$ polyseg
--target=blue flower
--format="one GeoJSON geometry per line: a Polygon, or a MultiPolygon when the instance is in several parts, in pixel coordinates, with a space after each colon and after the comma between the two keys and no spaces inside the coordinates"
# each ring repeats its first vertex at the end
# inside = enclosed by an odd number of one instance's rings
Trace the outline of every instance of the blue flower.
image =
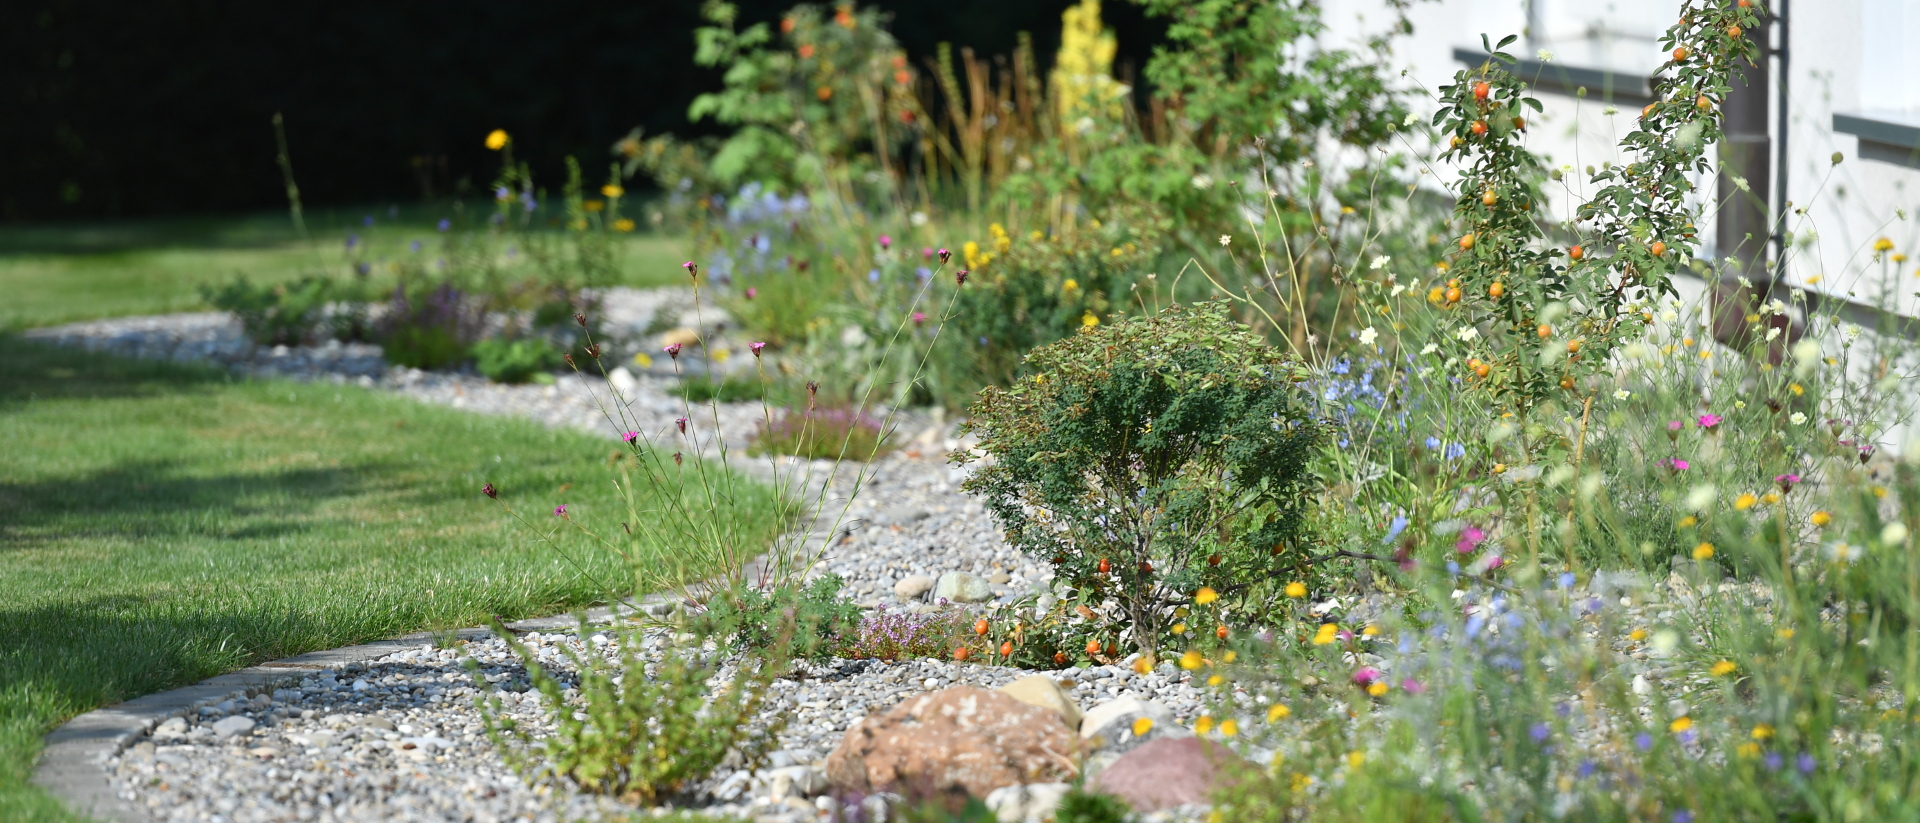
{"type": "Polygon", "coordinates": [[[1558,576],[1558,587],[1564,590],[1572,587],[1575,582],[1576,578],[1575,574],[1571,572],[1564,572],[1558,576]]]}
{"type": "Polygon", "coordinates": [[[1796,762],[1796,767],[1804,774],[1810,775],[1817,769],[1817,761],[1811,754],[1803,752],[1798,755],[1796,762]]]}
{"type": "Polygon", "coordinates": [[[915,273],[917,278],[924,283],[932,278],[933,273],[931,269],[923,266],[916,268],[915,273]]]}
{"type": "Polygon", "coordinates": [[[1449,574],[1456,575],[1460,573],[1461,568],[1457,562],[1449,560],[1445,567],[1449,574]]]}
{"type": "Polygon", "coordinates": [[[1486,623],[1486,619],[1479,614],[1475,614],[1466,621],[1465,628],[1466,635],[1470,638],[1475,637],[1482,631],[1486,623]]]}
{"type": "Polygon", "coordinates": [[[357,234],[350,234],[345,241],[345,245],[347,249],[353,249],[359,244],[359,238],[357,234]]]}
{"type": "Polygon", "coordinates": [[[447,218],[441,218],[437,224],[437,231],[445,232],[451,229],[451,221],[447,218]]]}
{"type": "Polygon", "coordinates": [[[1694,817],[1693,813],[1689,810],[1683,810],[1675,811],[1671,817],[1672,823],[1693,823],[1694,817]]]}
{"type": "MultiPolygon", "coordinates": [[[[1382,541],[1383,544],[1389,544],[1404,532],[1408,524],[1407,518],[1403,516],[1396,516],[1390,524],[1388,529],[1382,541]]],[[[1341,445],[1344,447],[1345,443],[1343,438],[1341,445]]]]}
{"type": "Polygon", "coordinates": [[[1576,773],[1577,777],[1584,779],[1594,774],[1597,768],[1595,764],[1591,761],[1582,761],[1577,768],[1576,773]]]}
{"type": "Polygon", "coordinates": [[[1534,724],[1529,731],[1530,736],[1536,743],[1545,742],[1551,735],[1551,730],[1548,724],[1544,722],[1534,724]]]}
{"type": "Polygon", "coordinates": [[[875,283],[879,282],[881,274],[877,268],[869,271],[867,278],[871,283],[875,283]]]}
{"type": "Polygon", "coordinates": [[[1781,755],[1776,752],[1768,752],[1763,759],[1763,764],[1767,771],[1772,772],[1776,772],[1784,765],[1784,761],[1781,755]]]}
{"type": "Polygon", "coordinates": [[[1651,749],[1654,742],[1652,736],[1645,732],[1640,732],[1634,736],[1634,743],[1636,747],[1643,751],[1647,751],[1651,749]]]}
{"type": "Polygon", "coordinates": [[[1441,441],[1437,437],[1429,436],[1425,441],[1426,447],[1430,450],[1438,449],[1441,445],[1441,441]]]}
{"type": "Polygon", "coordinates": [[[370,215],[363,216],[363,226],[371,227],[374,223],[374,218],[370,215]]]}
{"type": "Polygon", "coordinates": [[[422,250],[422,242],[416,239],[410,243],[410,251],[417,254],[422,250]]]}

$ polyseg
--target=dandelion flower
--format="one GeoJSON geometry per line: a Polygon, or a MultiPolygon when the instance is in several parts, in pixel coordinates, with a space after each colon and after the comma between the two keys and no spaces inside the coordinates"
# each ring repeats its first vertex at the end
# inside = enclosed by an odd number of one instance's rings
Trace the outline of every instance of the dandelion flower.
{"type": "Polygon", "coordinates": [[[509,138],[508,133],[501,129],[495,129],[489,133],[485,139],[485,145],[488,149],[497,151],[502,149],[507,145],[509,138]]]}
{"type": "Polygon", "coordinates": [[[1199,669],[1205,664],[1205,660],[1202,654],[1196,650],[1189,650],[1181,656],[1179,664],[1182,668],[1190,671],[1199,669]]]}
{"type": "Polygon", "coordinates": [[[1730,661],[1726,660],[1721,660],[1714,663],[1709,669],[1710,674],[1717,677],[1724,676],[1731,674],[1737,670],[1737,665],[1730,661]]]}
{"type": "Polygon", "coordinates": [[[602,187],[601,191],[603,195],[614,200],[624,195],[624,189],[620,185],[614,184],[608,184],[602,187]]]}
{"type": "Polygon", "coordinates": [[[1693,722],[1690,717],[1682,716],[1672,721],[1669,725],[1669,730],[1674,733],[1681,733],[1689,730],[1693,727],[1693,722]]]}
{"type": "Polygon", "coordinates": [[[1215,720],[1210,716],[1203,715],[1195,721],[1194,730],[1196,734],[1204,735],[1211,731],[1214,727],[1215,720]]]}
{"type": "Polygon", "coordinates": [[[1288,583],[1285,588],[1285,595],[1291,598],[1304,598],[1307,594],[1307,589],[1304,584],[1296,581],[1288,583]]]}
{"type": "Polygon", "coordinates": [[[1772,738],[1775,733],[1774,727],[1766,723],[1759,723],[1752,729],[1751,736],[1753,740],[1766,740],[1772,738]]]}
{"type": "Polygon", "coordinates": [[[1219,597],[1216,591],[1209,587],[1202,587],[1196,594],[1194,598],[1195,603],[1201,605],[1206,605],[1217,601],[1219,597]]]}
{"type": "Polygon", "coordinates": [[[1810,522],[1817,527],[1824,527],[1830,524],[1832,520],[1832,516],[1828,511],[1821,510],[1813,512],[1810,516],[1810,522]]]}
{"type": "Polygon", "coordinates": [[[1695,547],[1692,552],[1693,559],[1697,561],[1702,561],[1710,559],[1714,554],[1714,546],[1710,543],[1706,542],[1702,542],[1695,547]]]}
{"type": "Polygon", "coordinates": [[[1275,704],[1268,709],[1266,716],[1267,722],[1272,723],[1286,718],[1290,716],[1291,712],[1290,708],[1284,704],[1275,704]]]}
{"type": "Polygon", "coordinates": [[[1377,681],[1370,684],[1366,687],[1366,692],[1371,696],[1378,697],[1384,695],[1389,689],[1388,684],[1383,681],[1377,681]]]}
{"type": "Polygon", "coordinates": [[[1745,511],[1751,508],[1758,502],[1758,498],[1752,493],[1743,493],[1734,501],[1734,507],[1740,511],[1745,511]]]}
{"type": "Polygon", "coordinates": [[[1322,624],[1311,641],[1315,645],[1328,645],[1334,642],[1337,637],[1338,627],[1334,624],[1322,624]]]}
{"type": "Polygon", "coordinates": [[[1636,628],[1629,633],[1629,638],[1635,641],[1642,641],[1646,639],[1649,633],[1643,628],[1636,628]]]}
{"type": "Polygon", "coordinates": [[[1238,728],[1237,720],[1231,718],[1221,722],[1219,726],[1219,730],[1222,735],[1228,737],[1237,736],[1238,728]]]}
{"type": "Polygon", "coordinates": [[[1882,252],[1891,251],[1894,247],[1893,241],[1886,237],[1880,237],[1873,243],[1873,250],[1877,252],[1882,252]]]}
{"type": "Polygon", "coordinates": [[[1358,769],[1364,763],[1366,758],[1364,753],[1359,751],[1354,751],[1347,754],[1347,761],[1351,769],[1358,769]]]}
{"type": "Polygon", "coordinates": [[[1153,727],[1154,722],[1151,718],[1145,717],[1140,717],[1133,722],[1130,730],[1135,737],[1145,736],[1153,727]]]}
{"type": "Polygon", "coordinates": [[[615,231],[626,233],[634,231],[636,224],[632,219],[626,218],[619,218],[613,222],[613,227],[615,231]]]}
{"type": "Polygon", "coordinates": [[[1217,687],[1225,682],[1224,677],[1217,674],[1209,677],[1206,684],[1210,687],[1217,687]]]}

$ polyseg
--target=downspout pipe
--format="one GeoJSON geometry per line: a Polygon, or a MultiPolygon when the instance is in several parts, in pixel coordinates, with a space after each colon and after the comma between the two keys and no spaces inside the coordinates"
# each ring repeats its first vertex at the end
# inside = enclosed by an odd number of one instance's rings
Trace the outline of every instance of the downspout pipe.
{"type": "MultiPolygon", "coordinates": [[[[1723,134],[1718,160],[1716,243],[1720,259],[1712,292],[1712,333],[1717,342],[1744,353],[1755,341],[1750,318],[1773,291],[1775,276],[1767,254],[1777,232],[1771,219],[1773,150],[1770,130],[1769,25],[1756,26],[1742,35],[1754,40],[1762,57],[1754,64],[1736,67],[1731,88],[1723,105],[1723,134]]],[[[1767,315],[1765,327],[1778,327],[1783,332],[1768,345],[1768,359],[1778,365],[1790,344],[1801,336],[1804,327],[1782,314],[1767,315]]]]}

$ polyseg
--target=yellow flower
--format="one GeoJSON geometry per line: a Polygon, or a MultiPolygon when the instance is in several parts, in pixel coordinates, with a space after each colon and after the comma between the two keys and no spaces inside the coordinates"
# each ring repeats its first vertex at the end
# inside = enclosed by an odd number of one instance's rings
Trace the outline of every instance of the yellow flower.
{"type": "Polygon", "coordinates": [[[1779,495],[1774,492],[1769,492],[1761,497],[1761,502],[1764,504],[1773,504],[1779,501],[1779,495]]]}
{"type": "Polygon", "coordinates": [[[631,232],[635,229],[635,224],[633,220],[626,218],[621,218],[614,221],[613,228],[619,232],[631,232]]]}
{"type": "Polygon", "coordinates": [[[1184,634],[1187,630],[1187,625],[1183,622],[1172,625],[1171,632],[1177,635],[1184,634]]]}
{"type": "Polygon", "coordinates": [[[606,203],[600,200],[585,200],[582,205],[585,211],[597,213],[604,210],[606,203]]]}
{"type": "Polygon", "coordinates": [[[1758,501],[1757,497],[1750,493],[1742,493],[1735,501],[1734,506],[1737,510],[1744,511],[1749,509],[1755,505],[1758,501]]]}
{"type": "Polygon", "coordinates": [[[1296,792],[1302,791],[1313,783],[1314,779],[1312,776],[1296,772],[1291,775],[1290,782],[1291,791],[1296,792]]]}
{"type": "Polygon", "coordinates": [[[1154,664],[1153,658],[1143,655],[1135,660],[1132,667],[1135,672],[1142,675],[1146,675],[1152,671],[1154,664]]]}
{"type": "Polygon", "coordinates": [[[1800,396],[1804,394],[1805,390],[1801,384],[1795,383],[1789,384],[1789,390],[1796,396],[1800,396]]]}
{"type": "Polygon", "coordinates": [[[1794,630],[1790,628],[1776,630],[1776,636],[1781,639],[1791,639],[1794,635],[1794,630]]]}
{"type": "Polygon", "coordinates": [[[1375,624],[1368,624],[1362,631],[1362,636],[1376,636],[1380,634],[1380,628],[1375,624]]]}
{"type": "Polygon", "coordinates": [[[1194,730],[1196,734],[1204,735],[1213,729],[1214,725],[1214,721],[1212,717],[1203,714],[1195,723],[1194,730]]]}
{"type": "Polygon", "coordinates": [[[1043,240],[1045,236],[1043,232],[1037,229],[1030,232],[1029,236],[1030,240],[1037,242],[1043,240]]]}
{"type": "Polygon", "coordinates": [[[1223,676],[1216,674],[1209,677],[1206,684],[1211,687],[1216,687],[1220,685],[1224,682],[1223,676]]]}
{"type": "Polygon", "coordinates": [[[1648,636],[1648,632],[1643,628],[1636,628],[1629,633],[1629,639],[1636,641],[1644,641],[1648,636]]]}
{"type": "Polygon", "coordinates": [[[1775,730],[1770,724],[1764,723],[1760,723],[1755,725],[1751,733],[1752,740],[1766,740],[1771,738],[1775,735],[1775,730]]]}
{"type": "Polygon", "coordinates": [[[730,356],[730,350],[723,348],[718,348],[712,352],[712,358],[717,362],[726,362],[730,356]]]}
{"type": "Polygon", "coordinates": [[[1383,681],[1376,681],[1367,685],[1366,690],[1369,695],[1377,697],[1383,695],[1389,690],[1389,686],[1383,681]]]}
{"type": "Polygon", "coordinates": [[[1311,642],[1315,645],[1328,645],[1336,641],[1337,626],[1334,624],[1322,624],[1311,642]]]}
{"type": "Polygon", "coordinates": [[[1221,722],[1219,728],[1221,735],[1228,737],[1232,737],[1237,735],[1238,727],[1237,720],[1233,719],[1228,719],[1221,722]]]}
{"type": "Polygon", "coordinates": [[[1688,515],[1677,522],[1677,527],[1686,528],[1696,525],[1698,521],[1696,517],[1691,515],[1688,515]]]}
{"type": "Polygon", "coordinates": [[[1079,285],[1075,279],[1069,278],[1063,282],[1061,289],[1063,293],[1070,293],[1078,289],[1079,285]]]}
{"type": "Polygon", "coordinates": [[[1888,493],[1887,487],[1880,485],[1876,485],[1871,488],[1871,492],[1876,499],[1884,499],[1888,493]]]}
{"type": "Polygon", "coordinates": [[[1182,655],[1179,663],[1182,668],[1190,671],[1201,668],[1205,662],[1203,655],[1198,650],[1189,650],[1182,655]]]}
{"type": "Polygon", "coordinates": [[[1714,554],[1714,546],[1710,543],[1702,542],[1695,547],[1692,552],[1692,558],[1698,561],[1703,561],[1711,558],[1714,554]]]}
{"type": "Polygon", "coordinates": [[[1152,729],[1154,722],[1151,718],[1145,717],[1140,717],[1133,722],[1131,726],[1132,734],[1136,737],[1143,736],[1152,729]]]}
{"type": "Polygon", "coordinates": [[[1730,661],[1726,660],[1721,660],[1711,665],[1709,669],[1709,673],[1714,676],[1724,676],[1732,673],[1737,670],[1737,665],[1730,661]]]}
{"type": "Polygon", "coordinates": [[[641,353],[636,353],[633,358],[633,362],[637,365],[643,368],[647,368],[651,366],[653,361],[649,354],[643,352],[641,353]]]}
{"type": "Polygon", "coordinates": [[[1291,713],[1290,708],[1284,704],[1275,704],[1269,708],[1266,714],[1267,722],[1272,723],[1289,717],[1291,713]]]}
{"type": "Polygon", "coordinates": [[[1693,723],[1690,717],[1682,716],[1672,721],[1669,725],[1669,730],[1674,733],[1680,733],[1691,729],[1693,723]]]}
{"type": "Polygon", "coordinates": [[[1366,757],[1363,752],[1357,751],[1348,753],[1346,760],[1350,768],[1357,769],[1365,762],[1366,757]]]}
{"type": "Polygon", "coordinates": [[[1202,587],[1196,594],[1194,598],[1195,603],[1201,605],[1206,605],[1214,602],[1218,600],[1218,595],[1216,591],[1209,587],[1202,587]]]}
{"type": "Polygon", "coordinates": [[[1758,757],[1761,752],[1761,748],[1758,744],[1749,742],[1742,744],[1736,748],[1736,753],[1743,758],[1750,759],[1758,757]]]}
{"type": "Polygon", "coordinates": [[[980,250],[979,243],[972,241],[968,241],[963,244],[962,249],[963,260],[969,269],[979,268],[981,264],[980,250]]]}
{"type": "Polygon", "coordinates": [[[1237,658],[1237,652],[1229,650],[1222,655],[1222,662],[1229,664],[1234,663],[1237,658]]]}
{"type": "Polygon", "coordinates": [[[1894,248],[1894,244],[1888,237],[1880,237],[1873,244],[1873,250],[1877,252],[1883,252],[1890,251],[1894,248]]]}
{"type": "Polygon", "coordinates": [[[1291,598],[1301,598],[1306,596],[1307,590],[1303,583],[1297,582],[1289,582],[1285,588],[1285,594],[1291,598]]]}
{"type": "Polygon", "coordinates": [[[620,185],[614,184],[607,184],[601,188],[602,194],[607,197],[616,199],[624,195],[624,189],[620,185]]]}
{"type": "Polygon", "coordinates": [[[1100,324],[1100,320],[1090,310],[1083,315],[1081,322],[1082,326],[1086,328],[1090,328],[1100,324]]]}
{"type": "Polygon", "coordinates": [[[1110,253],[1112,257],[1120,257],[1123,253],[1122,249],[1116,247],[1111,249],[1110,253]]]}
{"type": "Polygon", "coordinates": [[[588,226],[588,222],[582,217],[571,222],[570,227],[577,231],[584,231],[588,226]]]}
{"type": "Polygon", "coordinates": [[[489,133],[485,139],[485,145],[488,149],[498,151],[505,147],[509,140],[508,133],[501,129],[495,129],[489,133]]]}
{"type": "Polygon", "coordinates": [[[1822,510],[1813,512],[1810,517],[1810,522],[1817,527],[1824,527],[1830,524],[1832,520],[1832,515],[1826,511],[1822,510]]]}

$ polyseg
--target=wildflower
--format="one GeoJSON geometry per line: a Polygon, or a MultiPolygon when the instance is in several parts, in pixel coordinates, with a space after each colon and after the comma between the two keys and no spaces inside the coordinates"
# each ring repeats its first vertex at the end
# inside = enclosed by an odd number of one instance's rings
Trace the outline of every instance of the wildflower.
{"type": "Polygon", "coordinates": [[[629,431],[624,433],[621,437],[623,441],[631,445],[636,443],[641,436],[641,433],[637,431],[629,431]]]}
{"type": "Polygon", "coordinates": [[[757,297],[757,288],[750,287],[745,290],[745,296],[749,301],[757,297]]]}
{"type": "Polygon", "coordinates": [[[1391,256],[1381,255],[1373,257],[1369,266],[1370,270],[1379,270],[1385,268],[1391,260],[1391,256]]]}
{"type": "Polygon", "coordinates": [[[674,343],[664,347],[662,350],[672,358],[676,360],[682,348],[682,344],[678,343],[674,343]]]}
{"type": "Polygon", "coordinates": [[[1173,625],[1171,628],[1172,633],[1177,635],[1184,634],[1187,630],[1187,626],[1185,622],[1180,622],[1173,625]]]}
{"type": "Polygon", "coordinates": [[[1896,521],[1888,523],[1883,527],[1880,537],[1883,544],[1890,545],[1900,544],[1905,542],[1909,534],[1907,527],[1901,523],[1896,521]]]}
{"type": "Polygon", "coordinates": [[[1237,655],[1236,651],[1228,650],[1222,655],[1222,662],[1230,664],[1236,661],[1237,655]]]}
{"type": "Polygon", "coordinates": [[[1218,241],[1223,248],[1229,246],[1231,241],[1231,235],[1221,235],[1218,241]]]}
{"type": "Polygon", "coordinates": [[[1529,730],[1529,736],[1537,743],[1544,743],[1551,735],[1551,728],[1546,722],[1541,722],[1533,725],[1529,730]]]}
{"type": "Polygon", "coordinates": [[[1213,184],[1213,180],[1210,175],[1203,173],[1194,175],[1190,180],[1190,184],[1194,189],[1205,190],[1211,188],[1213,184]]]}
{"type": "Polygon", "coordinates": [[[1685,425],[1681,420],[1668,421],[1667,429],[1670,440],[1676,438],[1679,432],[1683,429],[1685,425]]]}
{"type": "Polygon", "coordinates": [[[1542,62],[1550,62],[1553,58],[1553,53],[1546,49],[1539,49],[1536,54],[1536,57],[1542,62]]]}
{"type": "Polygon", "coordinates": [[[1199,669],[1205,664],[1205,660],[1202,654],[1196,650],[1189,650],[1180,657],[1179,665],[1184,669],[1191,671],[1199,669]]]}
{"type": "Polygon", "coordinates": [[[437,224],[437,231],[444,232],[450,230],[451,226],[450,220],[446,218],[441,218],[437,224]]]}
{"type": "Polygon", "coordinates": [[[1758,502],[1758,498],[1751,493],[1743,493],[1734,501],[1734,507],[1740,511],[1745,511],[1751,508],[1758,502]]]}
{"type": "Polygon", "coordinates": [[[1351,677],[1352,681],[1357,685],[1362,686],[1369,686],[1381,679],[1382,674],[1377,668],[1370,667],[1363,667],[1355,671],[1351,677]]]}
{"type": "Polygon", "coordinates": [[[1358,336],[1359,342],[1363,345],[1371,346],[1377,338],[1377,332],[1374,327],[1370,326],[1360,332],[1358,336]]]}
{"type": "Polygon", "coordinates": [[[1335,642],[1338,627],[1334,624],[1321,624],[1319,629],[1311,641],[1313,645],[1328,645],[1335,642]]]}
{"type": "Polygon", "coordinates": [[[1214,602],[1218,600],[1218,595],[1216,591],[1209,587],[1202,587],[1196,594],[1194,598],[1195,603],[1201,605],[1206,605],[1214,602]]]}
{"type": "Polygon", "coordinates": [[[489,133],[485,139],[485,145],[488,149],[497,151],[502,149],[507,145],[509,138],[508,133],[501,129],[495,129],[489,133]]]}
{"type": "Polygon", "coordinates": [[[1469,326],[1462,326],[1456,331],[1455,336],[1463,342],[1469,342],[1478,337],[1477,327],[1469,326]]]}
{"type": "Polygon", "coordinates": [[[1421,681],[1410,677],[1402,680],[1400,684],[1401,688],[1410,694],[1418,695],[1424,693],[1427,688],[1421,681]]]}
{"type": "Polygon", "coordinates": [[[1348,764],[1351,769],[1358,769],[1365,761],[1365,753],[1358,751],[1354,751],[1347,754],[1347,760],[1348,764]]]}
{"type": "Polygon", "coordinates": [[[1809,518],[1811,523],[1817,527],[1824,527],[1830,524],[1832,520],[1832,516],[1828,511],[1820,510],[1812,513],[1809,518]]]}
{"type": "Polygon", "coordinates": [[[1151,673],[1154,665],[1153,659],[1149,656],[1144,655],[1134,660],[1132,667],[1137,674],[1144,675],[1151,673]]]}
{"type": "Polygon", "coordinates": [[[1709,674],[1716,677],[1725,676],[1737,671],[1737,665],[1730,661],[1726,660],[1721,660],[1714,663],[1709,669],[1709,674]]]}
{"type": "Polygon", "coordinates": [[[688,420],[688,418],[684,416],[675,418],[675,423],[677,428],[681,433],[685,433],[688,420]]]}
{"type": "Polygon", "coordinates": [[[1790,422],[1796,425],[1803,425],[1808,419],[1804,413],[1798,412],[1794,412],[1789,418],[1790,422]]]}
{"type": "Polygon", "coordinates": [[[1368,695],[1375,697],[1379,697],[1384,695],[1389,691],[1389,687],[1387,683],[1383,681],[1377,681],[1366,686],[1365,690],[1368,695]]]}
{"type": "Polygon", "coordinates": [[[683,269],[687,270],[690,276],[697,276],[697,265],[692,261],[688,261],[681,264],[683,269]]]}
{"type": "Polygon", "coordinates": [[[1623,401],[1628,399],[1633,394],[1629,391],[1624,389],[1620,389],[1613,393],[1614,399],[1623,401]]]}
{"type": "Polygon", "coordinates": [[[1750,736],[1755,740],[1766,740],[1772,738],[1775,733],[1774,727],[1766,723],[1760,723],[1755,725],[1750,736]]]}
{"type": "Polygon", "coordinates": [[[1803,774],[1810,775],[1817,769],[1817,761],[1811,754],[1803,752],[1796,759],[1796,766],[1803,774]]]}
{"type": "Polygon", "coordinates": [[[882,249],[885,250],[890,248],[892,242],[892,238],[889,235],[883,234],[878,237],[878,242],[882,249]]]}
{"type": "Polygon", "coordinates": [[[1721,422],[1723,418],[1717,415],[1711,414],[1704,414],[1698,417],[1697,422],[1701,428],[1711,430],[1721,422]]]}
{"type": "Polygon", "coordinates": [[[1682,809],[1674,812],[1670,819],[1671,823],[1694,823],[1694,814],[1689,810],[1682,809]]]}
{"type": "Polygon", "coordinates": [[[1099,325],[1100,321],[1091,311],[1087,311],[1083,316],[1081,320],[1081,324],[1083,328],[1090,328],[1099,325]]]}
{"type": "Polygon", "coordinates": [[[1643,751],[1647,751],[1652,748],[1654,741],[1650,734],[1644,732],[1640,732],[1634,736],[1634,743],[1636,747],[1643,751]]]}
{"type": "Polygon", "coordinates": [[[497,490],[493,484],[489,482],[484,485],[482,491],[483,494],[491,499],[497,499],[497,490]]]}
{"type": "Polygon", "coordinates": [[[615,231],[625,233],[634,231],[636,227],[635,223],[632,219],[626,218],[619,218],[614,221],[612,226],[615,231]]]}
{"type": "Polygon", "coordinates": [[[1217,674],[1207,678],[1207,685],[1210,687],[1217,687],[1226,681],[1223,676],[1217,674]]]}
{"type": "Polygon", "coordinates": [[[1463,554],[1470,553],[1485,540],[1485,532],[1477,526],[1469,526],[1461,532],[1461,536],[1455,547],[1457,552],[1463,554]]]}
{"type": "Polygon", "coordinates": [[[1196,720],[1194,727],[1195,734],[1204,735],[1213,729],[1215,720],[1210,716],[1203,715],[1196,720]]]}
{"type": "Polygon", "coordinates": [[[951,251],[945,248],[942,248],[937,251],[937,255],[943,265],[949,262],[952,254],[951,251]]]}
{"type": "Polygon", "coordinates": [[[760,357],[763,350],[767,344],[764,342],[749,342],[749,348],[753,356],[760,357]]]}
{"type": "Polygon", "coordinates": [[[1290,716],[1291,712],[1290,708],[1284,704],[1275,704],[1268,709],[1266,715],[1267,723],[1272,723],[1290,716]]]}
{"type": "Polygon", "coordinates": [[[1672,721],[1669,725],[1669,730],[1674,733],[1680,733],[1688,731],[1692,728],[1693,722],[1689,716],[1682,716],[1672,721]]]}
{"type": "Polygon", "coordinates": [[[1894,248],[1894,244],[1888,237],[1879,237],[1873,244],[1873,250],[1877,252],[1883,252],[1890,251],[1894,248]]]}
{"type": "Polygon", "coordinates": [[[920,311],[912,312],[911,319],[914,324],[920,324],[924,322],[927,316],[925,312],[920,311]]]}
{"type": "Polygon", "coordinates": [[[567,504],[561,504],[555,508],[553,513],[557,517],[565,517],[567,513],[567,504]]]}
{"type": "Polygon", "coordinates": [[[1629,639],[1636,641],[1642,641],[1646,639],[1649,633],[1643,628],[1636,628],[1629,633],[1629,639]]]}
{"type": "Polygon", "coordinates": [[[1710,559],[1714,554],[1715,550],[1714,546],[1708,542],[1702,542],[1692,549],[1692,558],[1697,561],[1702,561],[1710,559]]]}
{"type": "Polygon", "coordinates": [[[1761,748],[1758,744],[1749,742],[1740,745],[1736,747],[1736,752],[1738,756],[1747,759],[1751,759],[1759,756],[1761,752],[1761,748]]]}
{"type": "Polygon", "coordinates": [[[1304,584],[1296,581],[1297,582],[1289,582],[1285,587],[1285,594],[1291,598],[1301,598],[1305,597],[1307,593],[1307,589],[1304,584]]]}
{"type": "Polygon", "coordinates": [[[1222,735],[1228,737],[1232,737],[1237,735],[1238,727],[1237,720],[1230,718],[1221,722],[1219,726],[1219,730],[1222,735]]]}
{"type": "Polygon", "coordinates": [[[1154,724],[1153,719],[1146,717],[1142,717],[1135,720],[1131,725],[1130,730],[1135,737],[1143,736],[1151,730],[1154,724]]]}
{"type": "Polygon", "coordinates": [[[1801,478],[1797,474],[1788,473],[1779,475],[1774,478],[1774,482],[1780,486],[1782,494],[1790,492],[1793,486],[1801,482],[1801,478]]]}
{"type": "Polygon", "coordinates": [[[1391,543],[1405,530],[1409,523],[1408,519],[1403,516],[1396,516],[1390,524],[1388,529],[1382,540],[1383,544],[1391,543]]]}
{"type": "Polygon", "coordinates": [[[682,464],[683,456],[681,452],[676,452],[673,456],[674,461],[677,467],[682,464]]]}
{"type": "Polygon", "coordinates": [[[1661,460],[1657,465],[1668,468],[1675,472],[1685,471],[1690,468],[1690,463],[1684,459],[1674,458],[1661,460]]]}
{"type": "Polygon", "coordinates": [[[1783,758],[1778,752],[1768,752],[1763,759],[1763,766],[1770,772],[1777,772],[1783,765],[1783,758]]]}

